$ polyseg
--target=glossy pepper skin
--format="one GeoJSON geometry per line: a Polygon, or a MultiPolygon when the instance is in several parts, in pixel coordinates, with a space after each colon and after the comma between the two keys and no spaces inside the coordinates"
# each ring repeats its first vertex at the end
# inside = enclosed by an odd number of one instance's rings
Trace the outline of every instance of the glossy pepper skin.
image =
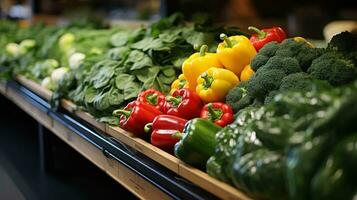
{"type": "Polygon", "coordinates": [[[207,120],[199,118],[194,119],[189,121],[186,125],[182,134],[180,136],[178,133],[177,137],[182,137],[180,141],[176,143],[174,151],[176,157],[180,158],[184,162],[188,164],[201,169],[205,168],[208,158],[213,155],[215,150],[216,145],[215,134],[222,128],[207,120]]]}
{"type": "Polygon", "coordinates": [[[149,131],[149,129],[153,130],[151,134],[151,144],[161,149],[170,153],[173,153],[174,146],[179,140],[180,139],[174,136],[178,132],[182,132],[186,123],[187,123],[187,120],[176,116],[168,115],[160,115],[156,117],[155,118],[152,123],[147,124],[145,127],[145,131],[149,131]]]}
{"type": "Polygon", "coordinates": [[[252,70],[250,65],[247,65],[242,71],[240,77],[240,81],[248,81],[250,78],[254,73],[254,71],[252,70]]]}
{"type": "Polygon", "coordinates": [[[235,86],[239,83],[239,80],[237,76],[232,72],[226,69],[216,68],[210,68],[200,76],[197,80],[198,84],[196,88],[196,92],[204,102],[223,102],[229,90],[235,86]]]}
{"type": "Polygon", "coordinates": [[[196,84],[197,78],[198,76],[208,69],[212,67],[215,67],[222,68],[223,66],[219,60],[218,61],[218,57],[216,53],[207,53],[207,49],[208,49],[207,45],[202,45],[199,53],[195,53],[190,56],[187,60],[185,60],[182,66],[182,70],[185,77],[188,82],[188,87],[192,90],[194,91],[196,87],[197,83],[196,84]]]}
{"type": "Polygon", "coordinates": [[[189,85],[187,80],[185,76],[183,75],[185,74],[180,74],[178,78],[179,79],[177,79],[172,83],[170,93],[172,95],[174,91],[178,90],[179,89],[185,88],[189,88],[189,85]]]}
{"type": "Polygon", "coordinates": [[[113,111],[113,115],[116,116],[120,117],[119,123],[120,127],[128,131],[132,132],[135,136],[140,137],[146,137],[147,135],[145,131],[144,130],[145,125],[152,122],[156,116],[157,116],[163,113],[162,112],[158,110],[153,106],[149,104],[137,101],[132,101],[134,102],[130,102],[122,111],[121,109],[113,111]]]}
{"type": "Polygon", "coordinates": [[[166,98],[164,94],[163,94],[159,91],[153,89],[149,89],[142,92],[138,95],[137,101],[149,104],[153,106],[158,110],[162,111],[165,103],[165,98],[166,98]]]}
{"type": "Polygon", "coordinates": [[[220,38],[225,41],[223,42],[218,45],[217,52],[218,58],[225,68],[233,72],[239,77],[241,72],[244,68],[246,66],[249,64],[256,54],[256,51],[254,47],[248,38],[244,36],[233,36],[229,37],[224,34],[220,34],[220,38]]]}
{"type": "Polygon", "coordinates": [[[191,119],[197,117],[199,117],[203,104],[200,98],[196,93],[189,89],[185,88],[177,90],[172,94],[172,96],[167,96],[164,111],[165,114],[177,116],[186,119],[191,119]]]}
{"type": "Polygon", "coordinates": [[[279,43],[286,39],[286,34],[283,29],[279,27],[275,27],[259,30],[258,28],[250,26],[249,28],[248,26],[248,30],[255,32],[250,38],[251,43],[252,43],[256,50],[257,51],[258,51],[266,44],[270,42],[275,41],[279,43]]]}
{"type": "Polygon", "coordinates": [[[234,113],[232,109],[229,105],[220,102],[216,102],[214,103],[210,103],[205,105],[201,111],[201,113],[200,117],[204,119],[207,119],[213,122],[217,125],[223,127],[233,122],[234,120],[234,113]]]}

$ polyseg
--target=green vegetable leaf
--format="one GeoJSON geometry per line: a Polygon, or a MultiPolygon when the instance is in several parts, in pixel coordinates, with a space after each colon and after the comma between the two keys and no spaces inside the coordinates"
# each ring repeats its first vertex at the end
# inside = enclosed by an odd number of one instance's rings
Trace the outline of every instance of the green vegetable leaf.
{"type": "Polygon", "coordinates": [[[125,86],[129,83],[133,82],[135,80],[135,76],[127,74],[120,74],[116,77],[115,81],[116,87],[121,90],[124,90],[125,86]]]}
{"type": "Polygon", "coordinates": [[[131,70],[135,70],[140,69],[154,65],[153,64],[151,59],[149,56],[142,52],[137,50],[132,50],[124,64],[125,66],[131,70]]]}
{"type": "Polygon", "coordinates": [[[127,45],[128,39],[129,41],[130,33],[128,32],[121,31],[115,34],[111,37],[111,44],[116,47],[124,46],[126,43],[127,45]]]}
{"type": "Polygon", "coordinates": [[[98,89],[103,87],[107,85],[113,76],[114,74],[114,68],[113,68],[109,66],[103,66],[97,73],[97,75],[93,77],[93,84],[94,88],[98,89]]]}
{"type": "Polygon", "coordinates": [[[124,99],[127,100],[134,98],[136,98],[141,90],[141,88],[139,84],[135,82],[131,82],[127,84],[126,83],[124,90],[124,99]]]}

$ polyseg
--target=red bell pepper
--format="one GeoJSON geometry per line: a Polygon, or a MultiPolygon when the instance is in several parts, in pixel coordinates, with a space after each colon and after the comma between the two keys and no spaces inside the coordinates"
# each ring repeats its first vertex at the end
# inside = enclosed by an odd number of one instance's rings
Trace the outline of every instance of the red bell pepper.
{"type": "Polygon", "coordinates": [[[148,132],[151,130],[163,129],[167,129],[176,130],[182,132],[186,123],[187,123],[187,120],[176,116],[170,115],[159,115],[150,123],[146,124],[145,129],[146,132],[148,132]]]}
{"type": "Polygon", "coordinates": [[[228,105],[223,103],[217,102],[213,103],[209,103],[205,105],[201,111],[201,113],[200,117],[206,119],[207,119],[222,127],[223,127],[233,122],[234,118],[234,113],[231,107],[231,106],[228,105]]]}
{"type": "Polygon", "coordinates": [[[165,114],[177,116],[186,119],[191,119],[200,116],[200,112],[203,106],[203,104],[199,96],[194,92],[189,89],[185,88],[177,90],[172,94],[172,96],[167,96],[164,108],[164,112],[165,114]]]}
{"type": "Polygon", "coordinates": [[[159,91],[153,89],[149,89],[142,92],[138,95],[137,101],[150,104],[156,107],[158,110],[162,111],[165,103],[165,95],[163,94],[159,91]]]}
{"type": "Polygon", "coordinates": [[[255,47],[256,51],[258,51],[266,44],[270,42],[275,41],[279,43],[286,39],[286,34],[282,28],[278,27],[274,27],[266,29],[259,30],[258,28],[250,26],[249,28],[248,26],[248,30],[255,32],[250,38],[250,40],[253,46],[255,47]]]}
{"type": "Polygon", "coordinates": [[[155,118],[152,123],[147,124],[145,127],[145,131],[150,131],[150,129],[153,130],[151,134],[151,142],[153,145],[170,153],[173,153],[174,146],[180,139],[174,136],[183,130],[187,122],[188,121],[184,119],[176,116],[168,115],[160,115],[156,117],[155,118]]]}
{"type": "Polygon", "coordinates": [[[128,104],[127,105],[124,109],[121,109],[113,111],[113,115],[119,117],[120,115],[119,125],[124,129],[131,132],[136,136],[140,137],[144,137],[147,135],[145,131],[144,130],[145,125],[153,121],[155,117],[161,114],[162,114],[162,112],[158,110],[153,106],[142,102],[137,101],[133,101],[128,104]]]}

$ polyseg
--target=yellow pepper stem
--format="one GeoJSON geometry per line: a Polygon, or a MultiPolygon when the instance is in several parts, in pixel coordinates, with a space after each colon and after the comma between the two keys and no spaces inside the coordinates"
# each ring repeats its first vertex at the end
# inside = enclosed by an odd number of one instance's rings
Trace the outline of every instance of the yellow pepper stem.
{"type": "Polygon", "coordinates": [[[202,74],[201,77],[202,79],[203,77],[204,81],[203,85],[205,89],[206,89],[210,88],[214,80],[213,81],[213,77],[210,76],[206,73],[208,72],[206,72],[202,74]]]}
{"type": "Polygon", "coordinates": [[[178,89],[180,89],[184,88],[184,87],[187,82],[186,80],[180,80],[178,84],[178,89]]]}
{"type": "Polygon", "coordinates": [[[248,30],[251,31],[255,32],[258,36],[259,39],[262,39],[266,37],[267,33],[263,31],[262,31],[259,29],[255,27],[251,26],[250,27],[249,25],[248,30]]]}
{"type": "Polygon", "coordinates": [[[201,58],[202,56],[206,56],[205,55],[208,50],[208,46],[206,45],[202,45],[200,48],[200,54],[201,58]]]}
{"type": "Polygon", "coordinates": [[[222,33],[220,35],[220,39],[225,41],[227,46],[227,47],[232,48],[234,46],[234,42],[230,39],[229,38],[226,34],[222,33]]]}

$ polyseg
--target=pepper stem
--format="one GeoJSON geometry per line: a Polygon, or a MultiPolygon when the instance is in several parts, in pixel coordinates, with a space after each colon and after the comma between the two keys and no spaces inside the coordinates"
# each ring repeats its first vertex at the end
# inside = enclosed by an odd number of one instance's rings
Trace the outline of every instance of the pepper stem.
{"type": "Polygon", "coordinates": [[[152,94],[150,94],[146,95],[146,99],[148,103],[149,102],[151,104],[156,106],[157,104],[157,102],[158,98],[157,100],[158,94],[154,93],[152,94]]]}
{"type": "Polygon", "coordinates": [[[147,133],[149,133],[152,127],[153,123],[149,123],[144,126],[144,131],[147,133]]]}
{"type": "Polygon", "coordinates": [[[175,107],[177,107],[182,101],[182,97],[178,97],[168,96],[166,97],[166,101],[171,102],[172,102],[175,107]]]}
{"type": "Polygon", "coordinates": [[[183,133],[178,131],[172,134],[172,136],[173,138],[182,139],[183,135],[183,133]]]}
{"type": "Polygon", "coordinates": [[[205,55],[208,50],[208,46],[206,45],[202,45],[200,48],[200,54],[201,58],[202,56],[206,56],[205,55]]]}
{"type": "Polygon", "coordinates": [[[255,27],[251,26],[249,27],[248,28],[249,31],[253,31],[253,32],[257,33],[259,39],[262,39],[266,37],[267,33],[255,27]]]}
{"type": "Polygon", "coordinates": [[[119,110],[114,110],[113,112],[113,116],[119,117],[119,116],[123,115],[127,118],[131,115],[131,111],[124,110],[118,109],[119,110]]]}
{"type": "Polygon", "coordinates": [[[207,108],[208,108],[210,119],[211,120],[214,122],[214,121],[219,120],[222,116],[222,111],[219,109],[215,109],[213,108],[213,104],[211,103],[209,103],[207,108]]]}
{"type": "Polygon", "coordinates": [[[222,33],[220,35],[220,39],[225,41],[227,45],[227,47],[232,48],[234,45],[232,41],[233,40],[230,40],[228,36],[226,34],[222,33]]]}
{"type": "Polygon", "coordinates": [[[184,87],[187,82],[186,80],[180,80],[178,86],[179,89],[185,88],[184,87]]]}
{"type": "Polygon", "coordinates": [[[209,76],[207,72],[205,72],[201,75],[201,79],[202,78],[204,79],[204,83],[203,84],[206,89],[210,88],[214,80],[213,81],[213,77],[209,76]]]}

